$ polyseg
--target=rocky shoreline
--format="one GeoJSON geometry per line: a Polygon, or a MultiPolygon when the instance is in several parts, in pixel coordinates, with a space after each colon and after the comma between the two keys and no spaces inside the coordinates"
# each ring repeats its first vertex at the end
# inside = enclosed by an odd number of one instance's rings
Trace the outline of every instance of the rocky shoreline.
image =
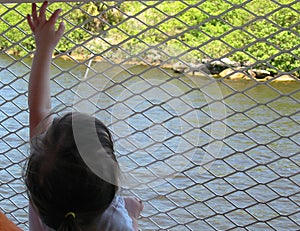
{"type": "MultiPolygon", "coordinates": [[[[255,80],[259,82],[271,81],[282,82],[300,81],[300,77],[285,72],[279,73],[272,73],[266,70],[253,68],[254,65],[251,63],[241,63],[235,62],[227,58],[223,58],[219,60],[214,60],[204,59],[197,63],[190,63],[178,62],[173,64],[165,63],[161,62],[160,60],[156,61],[147,60],[147,62],[138,61],[122,62],[125,60],[117,60],[118,64],[119,63],[134,65],[157,66],[174,71],[176,73],[183,73],[189,75],[200,76],[204,74],[209,75],[215,78],[222,78],[232,80],[255,80]]],[[[67,55],[63,53],[54,55],[65,60],[71,60],[82,61],[90,59],[95,62],[102,62],[106,60],[100,57],[101,56],[91,57],[90,55],[78,54],[67,55]]],[[[6,53],[12,55],[19,56],[8,50],[6,53]]]]}
{"type": "MultiPolygon", "coordinates": [[[[160,62],[155,62],[151,63],[150,65],[155,66],[160,66],[163,68],[169,69],[177,73],[184,73],[188,75],[200,76],[204,74],[209,75],[215,78],[223,78],[231,80],[255,80],[261,82],[269,81],[284,82],[299,81],[300,79],[296,76],[284,73],[279,74],[277,73],[272,73],[266,70],[252,68],[253,65],[250,63],[243,63],[243,64],[232,61],[228,58],[224,58],[216,61],[210,60],[202,60],[199,64],[178,62],[174,64],[163,64],[160,62]]],[[[82,61],[91,58],[85,55],[73,55],[69,56],[60,54],[60,57],[64,59],[71,59],[71,57],[78,61],[82,61]]],[[[140,61],[133,61],[131,62],[125,62],[126,64],[135,65],[147,65],[149,66],[149,63],[145,63],[140,61]]],[[[105,61],[100,57],[98,56],[92,60],[98,62],[105,61]]]]}
{"type": "Polygon", "coordinates": [[[232,61],[226,58],[216,61],[208,60],[202,60],[202,62],[198,64],[184,64],[180,62],[177,63],[172,66],[172,70],[177,73],[187,73],[193,75],[200,75],[207,74],[212,76],[216,78],[224,78],[232,80],[254,80],[262,82],[267,81],[296,81],[300,79],[295,76],[289,74],[283,73],[277,74],[279,73],[271,73],[270,71],[259,69],[255,69],[251,67],[254,66],[250,63],[243,63],[243,64],[232,61]]]}

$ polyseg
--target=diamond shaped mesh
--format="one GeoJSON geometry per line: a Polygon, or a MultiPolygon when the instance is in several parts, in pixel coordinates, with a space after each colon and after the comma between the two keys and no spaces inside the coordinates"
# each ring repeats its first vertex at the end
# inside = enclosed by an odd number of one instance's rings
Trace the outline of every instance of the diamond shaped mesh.
{"type": "MultiPolygon", "coordinates": [[[[300,3],[296,0],[224,0],[192,1],[136,1],[54,2],[49,5],[49,14],[58,7],[65,9],[61,17],[66,25],[66,32],[56,52],[51,68],[51,94],[56,113],[73,109],[94,114],[109,126],[114,138],[118,160],[123,171],[122,194],[139,196],[143,201],[145,208],[139,220],[140,230],[300,230],[300,177],[300,144],[299,103],[300,97],[299,62],[300,3]]],[[[30,12],[30,3],[1,3],[0,8],[0,40],[2,47],[0,65],[0,209],[24,230],[28,230],[28,202],[22,177],[22,170],[28,156],[28,124],[27,87],[34,44],[24,16],[30,12]]]]}

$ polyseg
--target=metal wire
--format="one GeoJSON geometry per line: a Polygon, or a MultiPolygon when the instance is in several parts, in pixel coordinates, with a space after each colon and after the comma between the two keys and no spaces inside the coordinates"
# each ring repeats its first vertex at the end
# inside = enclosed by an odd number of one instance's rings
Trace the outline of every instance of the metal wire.
{"type": "MultiPolygon", "coordinates": [[[[255,0],[239,1],[130,1],[137,6],[139,11],[124,7],[129,1],[101,1],[102,9],[97,15],[87,9],[89,3],[69,2],[62,3],[71,9],[63,13],[62,18],[70,26],[64,37],[64,42],[73,44],[67,51],[54,57],[52,67],[51,87],[54,107],[59,106],[57,113],[74,109],[95,114],[111,129],[116,145],[117,156],[124,173],[123,193],[138,196],[144,201],[145,208],[139,221],[140,230],[300,230],[299,197],[300,193],[299,142],[300,133],[299,114],[300,85],[297,76],[299,67],[283,71],[274,66],[273,60],[287,53],[293,60],[299,60],[299,44],[291,47],[273,43],[271,39],[285,32],[295,38],[299,38],[299,1],[268,0],[268,8],[254,13],[251,7],[260,2],[255,0]],[[220,78],[215,78],[208,74],[218,61],[223,68],[235,68],[224,60],[238,53],[242,53],[254,61],[242,69],[238,69],[220,78]],[[249,73],[258,67],[264,67],[292,77],[292,82],[274,82],[280,75],[261,81],[249,73]],[[251,47],[263,42],[276,49],[276,53],[268,53],[263,60],[251,53],[251,47]],[[226,39],[231,33],[246,33],[250,42],[240,47],[226,39]],[[206,39],[193,45],[183,38],[195,30],[200,31],[206,39]],[[263,36],[248,28],[264,21],[273,31],[263,36]],[[227,30],[214,34],[204,26],[214,21],[228,26],[227,30]],[[225,16],[236,12],[238,16],[248,15],[250,19],[237,26],[225,16]],[[290,12],[291,21],[287,26],[278,24],[272,17],[281,16],[285,10],[290,12]],[[199,21],[185,21],[183,16],[190,11],[201,12],[205,17],[199,21]],[[75,9],[87,13],[87,17],[81,24],[69,17],[75,9]],[[75,30],[87,32],[88,36],[84,41],[75,41],[71,35],[75,30]],[[218,48],[216,44],[227,47],[227,51],[216,57],[209,52],[218,48]],[[248,79],[236,80],[230,79],[232,74],[242,73],[248,79]],[[106,16],[113,13],[119,15],[119,21],[109,22],[106,16]],[[102,31],[91,31],[92,24],[103,25],[102,31]],[[173,22],[180,24],[180,28],[166,29],[173,22]],[[220,11],[218,4],[226,5],[226,10],[220,11]],[[208,11],[203,10],[209,5],[216,8],[208,11]],[[160,17],[159,21],[151,20],[152,16],[160,17]],[[118,39],[109,36],[120,33],[118,39]],[[82,58],[73,54],[82,52],[82,58]],[[177,2],[178,10],[171,6],[177,2]],[[147,37],[156,39],[145,41],[147,37]]],[[[22,170],[28,156],[28,124],[27,89],[32,50],[22,44],[33,35],[24,27],[25,15],[21,7],[28,3],[4,4],[0,6],[1,12],[0,23],[6,27],[0,35],[1,40],[7,40],[8,46],[2,49],[0,80],[0,209],[24,230],[28,229],[27,211],[28,202],[22,177],[22,170]],[[14,30],[23,32],[23,36],[14,41],[7,33],[14,30]],[[18,22],[9,22],[6,16],[12,12],[19,18],[18,22]],[[20,51],[18,57],[11,53],[16,50],[20,51]]]]}

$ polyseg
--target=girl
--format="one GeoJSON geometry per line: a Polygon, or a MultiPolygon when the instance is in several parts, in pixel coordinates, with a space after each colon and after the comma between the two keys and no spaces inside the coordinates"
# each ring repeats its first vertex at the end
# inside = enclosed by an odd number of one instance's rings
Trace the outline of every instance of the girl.
{"type": "Polygon", "coordinates": [[[50,66],[53,52],[64,32],[64,25],[61,21],[56,31],[55,26],[61,10],[56,10],[47,21],[46,16],[46,11],[48,3],[44,2],[37,14],[36,4],[32,4],[32,14],[27,16],[28,23],[34,35],[36,47],[29,80],[29,95],[28,99],[30,116],[30,123],[31,151],[25,172],[25,180],[30,201],[29,216],[30,230],[34,231],[53,230],[66,231],[73,230],[94,231],[113,230],[117,231],[138,230],[137,219],[143,208],[142,203],[135,198],[128,197],[124,198],[117,195],[119,170],[116,158],[114,154],[113,144],[110,132],[102,122],[90,116],[79,113],[69,113],[52,121],[49,116],[51,109],[49,79],[50,66]],[[99,170],[109,176],[109,180],[99,177],[88,167],[83,159],[81,151],[77,148],[78,140],[74,138],[74,125],[80,132],[80,142],[85,148],[85,154],[88,158],[100,163],[99,170]],[[97,140],[101,145],[100,150],[95,144],[97,140]],[[93,133],[93,127],[96,131],[96,135],[93,133]]]}

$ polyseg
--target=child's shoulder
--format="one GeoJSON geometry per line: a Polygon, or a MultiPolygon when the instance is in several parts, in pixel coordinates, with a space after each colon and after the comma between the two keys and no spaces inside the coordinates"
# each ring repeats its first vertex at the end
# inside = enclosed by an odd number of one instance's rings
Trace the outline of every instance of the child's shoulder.
{"type": "Polygon", "coordinates": [[[0,231],[21,231],[21,229],[16,226],[12,221],[8,219],[6,215],[0,211],[0,231]]]}
{"type": "Polygon", "coordinates": [[[101,218],[100,224],[101,230],[108,230],[127,231],[133,231],[132,220],[127,211],[125,205],[124,197],[116,195],[114,199],[109,207],[103,214],[101,218]]]}

